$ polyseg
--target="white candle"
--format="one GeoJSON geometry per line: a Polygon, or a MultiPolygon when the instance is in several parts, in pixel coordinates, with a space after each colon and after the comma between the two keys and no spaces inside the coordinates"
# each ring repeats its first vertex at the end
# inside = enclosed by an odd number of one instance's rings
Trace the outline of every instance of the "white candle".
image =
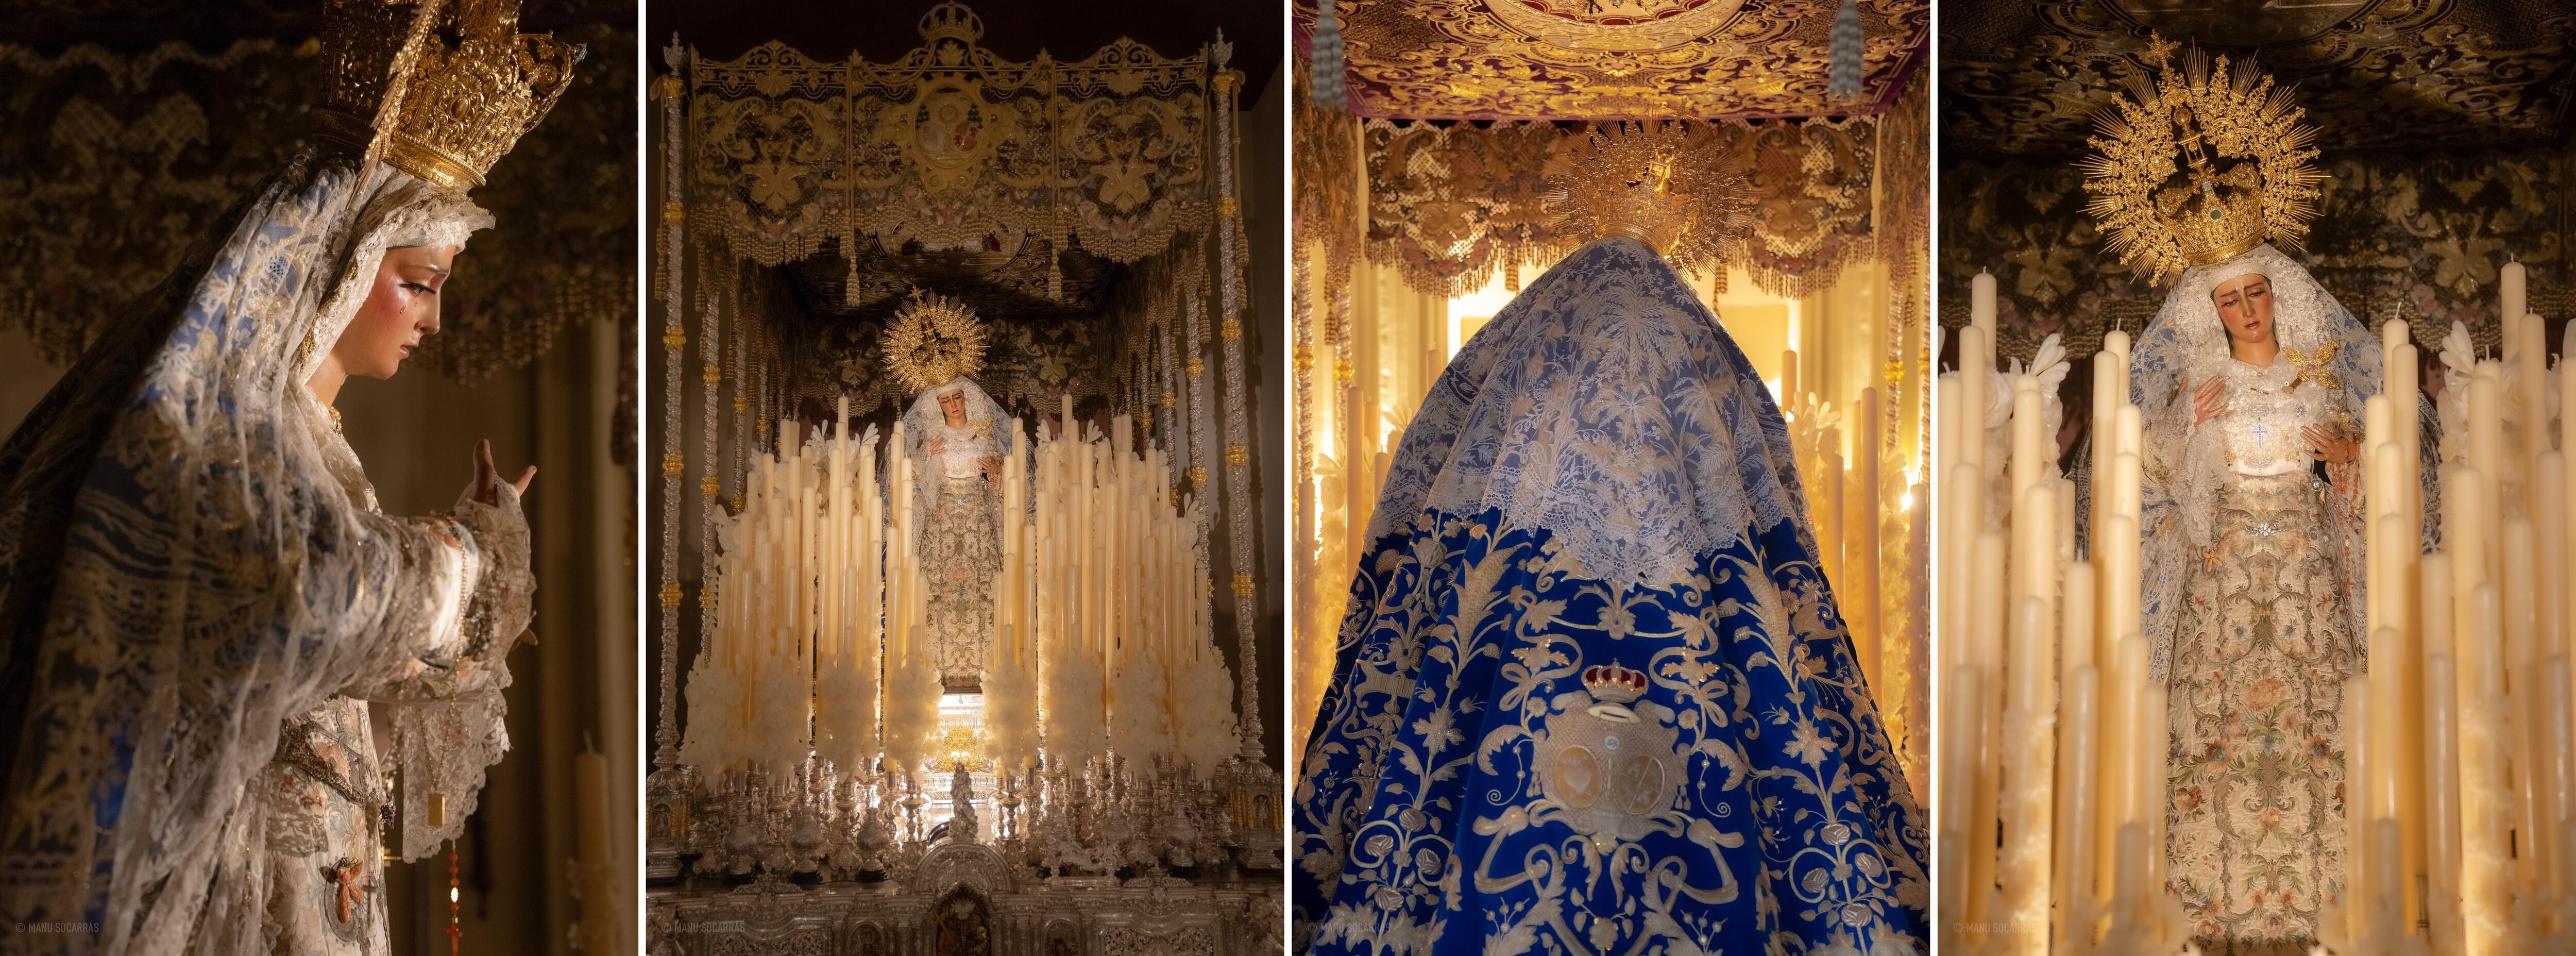
{"type": "Polygon", "coordinates": [[[2538,653],[2544,656],[2568,653],[2568,644],[2565,631],[2567,594],[2561,585],[2569,581],[2567,567],[2569,552],[2566,479],[2564,453],[2554,449],[2541,452],[2534,458],[2530,504],[2536,549],[2538,588],[2536,611],[2538,653]]]}
{"type": "Polygon", "coordinates": [[[2517,320],[2526,313],[2527,298],[2526,289],[2526,268],[2517,261],[2510,261],[2500,269],[2499,282],[2500,304],[2499,317],[2508,320],[2517,320]]]}
{"type": "Polygon", "coordinates": [[[2503,661],[2499,639],[2504,625],[2498,585],[2483,580],[2469,591],[2458,618],[2469,623],[2455,634],[2455,651],[2460,655],[2459,680],[2462,914],[2468,952],[2477,956],[2506,956],[2505,944],[2511,933],[2511,802],[2506,788],[2503,661]]]}
{"type": "Polygon", "coordinates": [[[1959,400],[1955,413],[1958,417],[1960,462],[1977,466],[1982,474],[1984,469],[1987,391],[1990,385],[1991,367],[1988,346],[1990,331],[1972,325],[1959,330],[1959,400]]]}
{"type": "Polygon", "coordinates": [[[2453,633],[2455,609],[2452,574],[2447,555],[2436,553],[2421,557],[2419,623],[2424,664],[2422,730],[2424,746],[2426,841],[2426,864],[2429,881],[2426,902],[2432,910],[2456,913],[2449,900],[2457,892],[2458,850],[2457,733],[2456,704],[2458,700],[2453,633]],[[2442,676],[2435,677],[2437,663],[2442,676]]]}
{"type": "Polygon", "coordinates": [[[1859,649],[1859,664],[1873,697],[1885,686],[1881,668],[1884,617],[1880,549],[1880,528],[1883,517],[1879,450],[1882,446],[1883,420],[1879,389],[1862,388],[1858,404],[1860,417],[1853,459],[1853,477],[1860,506],[1852,517],[1853,527],[1846,562],[1856,581],[1861,613],[1853,634],[1859,649]]]}
{"type": "Polygon", "coordinates": [[[1971,322],[1975,327],[1990,331],[1995,327],[1997,293],[1996,280],[1992,274],[1982,269],[1972,280],[1971,322]]]}
{"type": "MultiPolygon", "coordinates": [[[[2138,762],[2139,814],[2147,829],[2151,851],[2146,857],[2148,872],[2147,888],[2151,897],[2162,895],[2166,880],[2166,838],[2168,826],[2167,807],[2170,801],[2167,768],[2171,766],[2169,756],[2168,688],[2163,684],[2145,680],[2142,656],[2139,681],[2140,718],[2137,725],[2141,743],[2135,758],[2138,762]]],[[[2139,654],[2144,655],[2144,645],[2141,640],[2139,654]]]]}
{"type": "MultiPolygon", "coordinates": [[[[2054,756],[2050,744],[2055,735],[2053,643],[2046,600],[2033,594],[2016,599],[2007,678],[2009,697],[2003,726],[2008,739],[2000,742],[2015,755],[2003,764],[2006,780],[1997,805],[2005,824],[1998,866],[2004,909],[1998,916],[2006,925],[2005,951],[2030,956],[2047,956],[2053,837],[2051,826],[2054,756]]],[[[2025,514],[2035,507],[2054,517],[2054,497],[2043,487],[2032,489],[2025,514]]],[[[2018,552],[2014,557],[2017,565],[2028,556],[2018,552]]]]}
{"type": "Polygon", "coordinates": [[[1975,774],[1967,844],[1969,892],[1965,917],[1972,923],[1990,922],[1996,863],[1998,796],[2002,755],[1998,736],[2002,723],[2003,689],[1995,678],[2002,673],[2005,583],[2006,536],[1998,532],[1985,532],[1976,541],[1970,633],[1971,662],[1990,683],[1980,702],[1981,720],[1979,771],[1975,774]]]}
{"type": "Polygon", "coordinates": [[[2377,894],[2374,884],[2376,871],[2370,866],[2371,842],[2365,838],[2371,821],[2376,819],[2377,789],[2368,785],[2375,776],[2376,734],[2371,732],[2370,681],[2365,675],[2347,679],[2344,686],[2344,725],[2347,747],[2346,828],[2351,838],[2347,839],[2346,888],[2343,900],[2350,939],[2367,936],[2367,918],[2377,894]]]}
{"type": "Polygon", "coordinates": [[[2058,751],[2061,786],[2057,794],[2055,899],[2056,903],[2055,950],[2061,953],[2080,952],[2091,942],[2091,916],[2097,898],[2093,886],[2096,866],[2094,844],[2100,799],[2098,787],[2099,673],[2090,664],[2073,669],[2061,700],[2058,751]]]}
{"type": "Polygon", "coordinates": [[[2469,409],[2468,464],[2476,470],[2481,502],[2489,509],[2483,515],[2485,527],[2480,531],[2485,553],[2484,564],[2488,569],[2495,569],[2501,559],[2500,518],[2503,475],[2508,465],[2503,454],[2501,413],[2497,362],[2483,361],[2478,363],[2467,390],[2469,409]]]}
{"type": "Polygon", "coordinates": [[[1937,729],[1942,742],[1938,754],[1942,766],[1936,780],[1941,794],[1935,808],[1940,821],[1940,904],[1943,909],[1939,931],[1945,952],[1967,945],[1962,938],[1969,908],[1985,894],[1972,891],[1967,837],[1982,748],[1983,684],[1981,668],[1973,664],[1962,664],[1952,669],[1948,677],[1949,695],[1942,700],[1943,718],[1937,729]]]}
{"type": "Polygon", "coordinates": [[[2541,807],[2544,798],[2534,770],[2548,762],[2545,739],[2538,731],[2543,712],[2539,694],[2535,693],[2540,662],[2535,632],[2535,576],[2533,572],[2531,526],[2527,520],[2515,518],[2504,522],[2503,604],[2506,657],[2510,664],[2506,677],[2510,703],[2515,756],[2514,783],[2519,804],[2517,816],[2518,845],[2534,847],[2531,852],[2517,853],[2517,872],[2525,893],[2540,892],[2548,879],[2541,863],[2551,852],[2547,839],[2549,828],[2541,807]]]}
{"type": "Polygon", "coordinates": [[[1780,402],[1781,408],[1785,410],[1797,405],[1799,381],[1798,351],[1792,349],[1783,350],[1782,362],[1780,402]]]}

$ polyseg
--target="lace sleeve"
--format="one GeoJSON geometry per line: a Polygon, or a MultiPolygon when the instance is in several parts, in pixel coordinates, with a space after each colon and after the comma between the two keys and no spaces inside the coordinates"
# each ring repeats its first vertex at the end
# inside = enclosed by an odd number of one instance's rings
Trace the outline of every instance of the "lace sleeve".
{"type": "MultiPolygon", "coordinates": [[[[2364,465],[2357,459],[2353,462],[2324,464],[2326,479],[2321,490],[2328,523],[2326,546],[2333,550],[2334,566],[2344,598],[2344,609],[2349,617],[2349,634],[2366,649],[2369,641],[2366,565],[2367,509],[2363,491],[2364,465]]],[[[2367,653],[2352,656],[2351,676],[2367,672],[2367,653]]]]}
{"type": "Polygon", "coordinates": [[[531,619],[533,589],[529,535],[516,490],[505,484],[499,488],[499,504],[485,505],[464,495],[450,517],[425,520],[454,527],[459,569],[453,616],[441,614],[428,643],[387,678],[353,692],[387,710],[394,732],[388,761],[399,767],[402,830],[399,850],[404,861],[418,859],[458,834],[477,804],[487,768],[499,761],[508,748],[503,691],[512,683],[505,657],[531,619]]]}
{"type": "Polygon", "coordinates": [[[2214,521],[2216,484],[2221,478],[2225,462],[2216,429],[2197,428],[2187,384],[2147,413],[2142,436],[2140,540],[2143,581],[2141,592],[2141,633],[2149,645],[2149,680],[2160,683],[2168,678],[2170,648],[2193,558],[2209,546],[2214,521]]]}

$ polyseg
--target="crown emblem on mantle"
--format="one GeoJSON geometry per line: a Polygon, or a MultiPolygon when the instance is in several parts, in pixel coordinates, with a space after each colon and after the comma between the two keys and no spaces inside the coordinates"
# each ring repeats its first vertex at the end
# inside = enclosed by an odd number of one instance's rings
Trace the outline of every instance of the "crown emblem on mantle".
{"type": "Polygon", "coordinates": [[[326,9],[323,36],[323,98],[314,113],[326,137],[375,152],[383,161],[412,176],[444,186],[468,189],[482,184],[490,168],[549,111],[572,82],[572,70],[586,48],[557,42],[551,35],[518,32],[519,0],[420,0],[415,4],[378,0],[331,0],[326,9]]]}
{"type": "Polygon", "coordinates": [[[1646,673],[1615,664],[1589,666],[1582,673],[1582,681],[1593,698],[1604,703],[1623,705],[1632,703],[1648,689],[1649,683],[1646,673]]]}

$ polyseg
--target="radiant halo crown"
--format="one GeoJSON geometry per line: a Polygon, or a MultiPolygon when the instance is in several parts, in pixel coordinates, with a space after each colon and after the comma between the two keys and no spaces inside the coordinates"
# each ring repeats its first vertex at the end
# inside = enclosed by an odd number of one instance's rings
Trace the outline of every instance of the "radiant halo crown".
{"type": "Polygon", "coordinates": [[[917,394],[927,388],[981,371],[986,344],[986,332],[972,310],[959,301],[914,288],[908,302],[894,316],[883,338],[884,365],[908,394],[917,394]]]}
{"type": "Polygon", "coordinates": [[[1649,121],[1606,124],[1591,131],[1586,146],[1552,182],[1545,201],[1555,217],[1551,228],[1560,235],[1583,240],[1622,235],[1637,239],[1668,258],[1684,262],[1712,262],[1728,258],[1749,230],[1749,189],[1743,177],[1705,147],[1693,148],[1688,125],[1678,122],[1649,121]]]}
{"type": "Polygon", "coordinates": [[[2082,161],[2091,211],[2122,263],[2142,261],[2156,278],[2239,256],[2268,241],[2296,250],[2315,214],[2321,176],[2315,168],[2314,128],[2306,124],[2288,86],[2279,86],[2248,62],[2187,52],[2178,70],[2172,60],[2176,45],[2154,34],[2146,51],[2157,67],[2154,79],[2133,75],[2129,95],[2096,117],[2097,133],[2088,140],[2096,153],[2082,161]]]}

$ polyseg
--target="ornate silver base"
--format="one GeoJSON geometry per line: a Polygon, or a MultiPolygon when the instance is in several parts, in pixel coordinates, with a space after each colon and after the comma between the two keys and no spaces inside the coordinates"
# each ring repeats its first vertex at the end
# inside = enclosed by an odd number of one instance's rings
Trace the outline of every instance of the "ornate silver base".
{"type": "Polygon", "coordinates": [[[1278,880],[1194,881],[1165,876],[1025,878],[991,846],[953,841],[930,849],[906,878],[873,883],[827,883],[805,888],[766,875],[732,890],[655,890],[648,895],[648,951],[656,956],[784,954],[794,956],[1264,956],[1282,952],[1283,890],[1278,880]]]}

